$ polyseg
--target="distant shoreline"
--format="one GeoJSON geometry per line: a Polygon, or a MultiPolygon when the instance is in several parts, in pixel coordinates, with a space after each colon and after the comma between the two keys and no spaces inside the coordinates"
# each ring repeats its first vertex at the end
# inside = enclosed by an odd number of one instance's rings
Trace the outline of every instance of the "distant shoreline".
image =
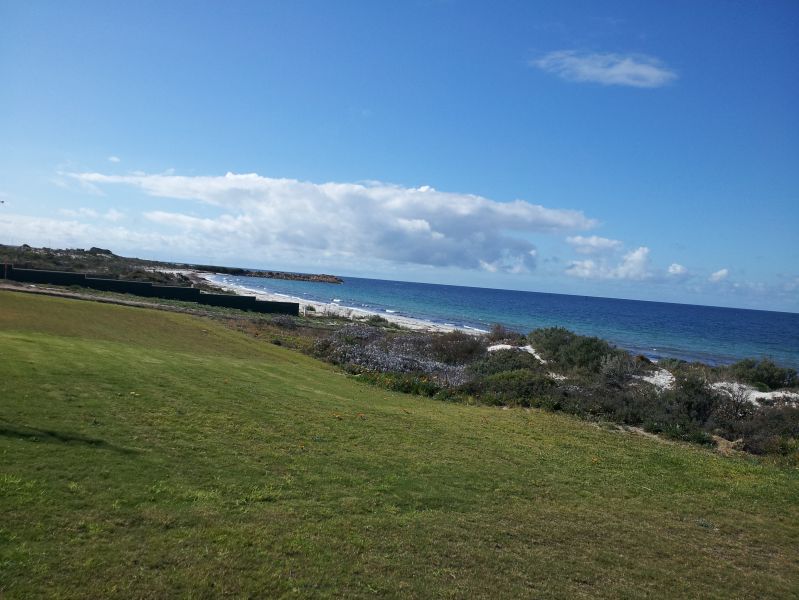
{"type": "Polygon", "coordinates": [[[235,267],[225,267],[205,265],[197,265],[172,263],[178,267],[185,267],[186,270],[197,272],[208,272],[216,274],[220,274],[243,277],[254,277],[270,279],[277,279],[314,282],[318,283],[343,284],[343,278],[334,275],[324,274],[312,274],[288,272],[268,270],[253,270],[235,267]]]}
{"type": "Polygon", "coordinates": [[[353,319],[366,318],[376,315],[381,317],[390,322],[412,330],[447,332],[458,330],[477,335],[485,332],[480,330],[436,323],[431,321],[372,310],[343,306],[334,302],[328,303],[310,300],[294,296],[266,292],[249,288],[239,285],[222,283],[213,279],[218,273],[195,271],[191,274],[203,280],[207,285],[215,287],[223,291],[231,292],[242,295],[253,295],[260,300],[300,303],[300,313],[309,316],[333,316],[353,319]],[[306,308],[312,306],[312,311],[306,308]]]}

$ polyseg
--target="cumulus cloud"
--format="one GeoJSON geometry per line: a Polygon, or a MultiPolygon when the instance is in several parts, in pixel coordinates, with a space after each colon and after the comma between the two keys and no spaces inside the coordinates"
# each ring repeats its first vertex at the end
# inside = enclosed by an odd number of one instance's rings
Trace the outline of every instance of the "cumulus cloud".
{"type": "Polygon", "coordinates": [[[98,221],[90,223],[71,217],[63,219],[16,214],[7,214],[0,221],[0,237],[5,243],[16,244],[27,243],[33,245],[59,247],[81,247],[93,245],[113,248],[141,251],[174,250],[180,248],[181,240],[176,236],[171,236],[150,232],[140,232],[98,221]]]}
{"type": "Polygon", "coordinates": [[[623,245],[621,241],[595,236],[586,237],[584,236],[570,236],[565,240],[571,245],[577,253],[584,254],[594,254],[610,252],[620,249],[623,245]]]}
{"type": "Polygon", "coordinates": [[[729,270],[727,268],[723,268],[713,273],[709,277],[709,281],[715,283],[719,282],[727,278],[729,274],[729,270]]]}
{"type": "Polygon", "coordinates": [[[611,265],[605,261],[588,259],[580,261],[573,261],[567,268],[565,273],[571,276],[588,279],[617,279],[640,280],[649,278],[651,274],[649,267],[649,247],[642,246],[625,254],[617,264],[611,265]]]}
{"type": "Polygon", "coordinates": [[[687,274],[687,268],[680,264],[676,263],[672,263],[667,269],[667,274],[674,276],[681,276],[687,274]]]}
{"type": "Polygon", "coordinates": [[[606,85],[616,85],[643,88],[658,88],[668,84],[677,78],[677,74],[663,64],[660,60],[650,56],[637,54],[591,53],[581,53],[571,49],[551,52],[540,58],[531,62],[532,66],[556,75],[565,80],[577,82],[591,82],[606,85]]]}
{"type": "Polygon", "coordinates": [[[121,162],[121,159],[119,157],[112,155],[110,156],[108,156],[107,159],[108,161],[113,163],[117,163],[121,162]]]}
{"type": "Polygon", "coordinates": [[[152,211],[145,214],[146,218],[162,227],[178,231],[187,239],[202,237],[246,251],[269,249],[272,255],[307,255],[311,253],[359,261],[373,259],[395,262],[517,273],[535,268],[536,249],[530,238],[539,233],[558,233],[591,228],[597,223],[579,211],[548,208],[525,201],[499,202],[475,195],[442,192],[428,186],[409,188],[376,182],[364,183],[312,183],[289,179],[274,179],[252,174],[227,174],[223,176],[186,176],[139,173],[121,176],[96,173],[72,173],[71,177],[90,186],[124,185],[137,188],[152,196],[200,202],[214,207],[220,214],[213,217],[199,217],[180,211],[152,211]]]}

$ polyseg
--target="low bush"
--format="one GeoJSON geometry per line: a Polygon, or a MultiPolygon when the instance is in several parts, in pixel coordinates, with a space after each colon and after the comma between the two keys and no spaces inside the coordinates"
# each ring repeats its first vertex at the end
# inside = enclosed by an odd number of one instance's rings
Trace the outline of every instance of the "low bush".
{"type": "Polygon", "coordinates": [[[620,352],[604,340],[594,337],[581,336],[561,327],[552,327],[532,331],[528,337],[531,344],[542,357],[564,370],[578,370],[595,373],[600,372],[603,360],[606,356],[616,354],[620,352]]]}
{"type": "Polygon", "coordinates": [[[756,360],[752,359],[746,359],[733,364],[729,368],[730,373],[741,382],[748,383],[757,386],[767,386],[770,390],[798,386],[799,382],[796,369],[782,368],[769,359],[756,360]]]}
{"type": "Polygon", "coordinates": [[[702,427],[706,425],[722,401],[720,393],[712,389],[703,378],[695,375],[677,378],[675,389],[667,392],[666,395],[671,395],[674,403],[685,418],[687,422],[697,427],[702,427]]]}
{"type": "Polygon", "coordinates": [[[549,377],[524,368],[516,370],[501,372],[486,376],[470,387],[484,402],[491,404],[532,406],[538,406],[557,386],[549,377]]]}
{"type": "Polygon", "coordinates": [[[435,358],[449,365],[465,364],[476,359],[485,353],[485,343],[483,339],[477,336],[471,335],[458,331],[454,331],[437,335],[431,340],[430,348],[435,358]]]}
{"type": "Polygon", "coordinates": [[[489,342],[494,343],[504,342],[509,343],[523,343],[525,338],[523,335],[515,331],[511,330],[499,323],[496,323],[492,325],[490,330],[486,337],[489,342]]]}
{"type": "Polygon", "coordinates": [[[750,391],[742,386],[729,386],[719,389],[717,405],[707,425],[709,429],[726,438],[733,439],[739,436],[739,424],[750,419],[758,408],[750,401],[750,391]]]}
{"type": "Polygon", "coordinates": [[[799,459],[799,406],[787,403],[779,403],[772,406],[762,406],[754,410],[743,419],[736,423],[730,429],[731,437],[740,437],[743,441],[743,449],[756,454],[777,454],[786,456],[792,455],[799,459]]]}
{"type": "Polygon", "coordinates": [[[485,377],[499,373],[521,369],[527,369],[533,371],[542,371],[543,367],[539,361],[529,353],[517,350],[498,350],[489,353],[484,357],[474,362],[467,367],[467,372],[474,377],[485,377]]]}
{"type": "Polygon", "coordinates": [[[272,324],[285,329],[293,330],[297,328],[296,318],[288,315],[278,315],[273,317],[272,317],[270,321],[272,324]]]}
{"type": "Polygon", "coordinates": [[[431,397],[435,396],[443,388],[425,374],[415,373],[396,373],[364,372],[359,375],[362,379],[374,385],[390,390],[399,392],[431,397]]]}
{"type": "Polygon", "coordinates": [[[600,372],[607,384],[610,385],[620,387],[640,371],[642,364],[625,352],[616,352],[602,357],[600,364],[600,372]]]}
{"type": "Polygon", "coordinates": [[[705,431],[693,425],[678,422],[668,423],[662,426],[648,422],[643,428],[650,433],[656,433],[672,439],[704,445],[714,445],[715,443],[711,435],[705,431]]]}
{"type": "Polygon", "coordinates": [[[635,426],[639,426],[648,421],[664,423],[669,420],[667,406],[651,387],[627,388],[626,389],[612,388],[600,388],[593,390],[589,395],[595,400],[590,412],[595,416],[617,423],[635,426]]]}

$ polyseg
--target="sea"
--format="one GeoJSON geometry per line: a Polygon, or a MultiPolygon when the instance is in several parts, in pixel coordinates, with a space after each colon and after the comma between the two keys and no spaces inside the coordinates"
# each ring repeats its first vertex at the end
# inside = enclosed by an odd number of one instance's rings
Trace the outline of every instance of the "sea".
{"type": "Polygon", "coordinates": [[[714,365],[731,363],[746,358],[769,358],[781,366],[799,369],[799,314],[791,313],[596,297],[346,277],[343,284],[215,275],[215,281],[247,291],[276,294],[292,299],[329,303],[384,315],[393,314],[469,330],[488,331],[495,322],[522,333],[543,327],[562,326],[579,334],[599,337],[633,353],[645,355],[651,359],[674,358],[714,365]]]}

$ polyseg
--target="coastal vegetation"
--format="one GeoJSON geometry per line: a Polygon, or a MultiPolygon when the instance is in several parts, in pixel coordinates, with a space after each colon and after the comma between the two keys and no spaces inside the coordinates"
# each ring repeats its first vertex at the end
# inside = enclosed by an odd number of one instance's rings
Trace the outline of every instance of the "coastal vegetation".
{"type": "MultiPolygon", "coordinates": [[[[795,551],[799,528],[799,473],[776,460],[734,452],[728,457],[706,448],[627,433],[609,425],[536,408],[544,379],[550,399],[561,384],[547,373],[599,377],[605,370],[626,380],[626,364],[587,369],[580,348],[561,365],[542,363],[525,350],[487,350],[487,344],[452,335],[434,345],[432,335],[358,324],[321,318],[284,318],[215,310],[203,317],[171,311],[187,309],[178,302],[158,302],[163,311],[0,290],[0,595],[11,597],[463,597],[617,597],[791,598],[799,591],[799,559],[795,551]],[[473,395],[448,402],[389,391],[363,381],[393,374],[349,365],[356,377],[286,346],[317,352],[323,342],[347,356],[378,361],[401,350],[419,352],[416,364],[430,369],[396,373],[449,391],[479,377],[488,391],[505,399],[507,390],[530,389],[525,408],[503,410],[473,395]]],[[[694,383],[684,414],[705,419],[704,388],[694,383]]],[[[632,360],[637,373],[657,367],[632,360]]]]}
{"type": "MultiPolygon", "coordinates": [[[[528,334],[526,348],[503,343],[489,349],[489,337],[470,336],[459,332],[440,334],[392,331],[364,325],[348,325],[316,341],[315,354],[388,389],[427,395],[442,400],[476,404],[542,408],[572,414],[591,421],[638,428],[673,439],[779,456],[791,463],[799,465],[799,406],[795,389],[796,371],[778,367],[768,360],[739,362],[729,366],[715,367],[673,361],[671,372],[641,356],[634,357],[600,339],[578,335],[559,327],[539,329],[528,334]],[[755,402],[741,383],[767,383],[783,391],[755,402]],[[666,373],[674,382],[659,386],[653,376],[666,373]]],[[[495,328],[492,340],[519,343],[518,334],[511,334],[507,340],[497,340],[495,328]]]]}
{"type": "Polygon", "coordinates": [[[150,282],[163,285],[193,286],[208,289],[213,289],[202,279],[194,275],[190,271],[199,271],[237,276],[245,276],[331,283],[337,284],[342,282],[341,278],[333,275],[292,273],[279,271],[246,269],[242,268],[157,261],[119,256],[107,249],[92,247],[88,249],[65,249],[35,248],[28,245],[14,246],[0,244],[0,261],[22,268],[92,273],[110,278],[150,282]]]}

